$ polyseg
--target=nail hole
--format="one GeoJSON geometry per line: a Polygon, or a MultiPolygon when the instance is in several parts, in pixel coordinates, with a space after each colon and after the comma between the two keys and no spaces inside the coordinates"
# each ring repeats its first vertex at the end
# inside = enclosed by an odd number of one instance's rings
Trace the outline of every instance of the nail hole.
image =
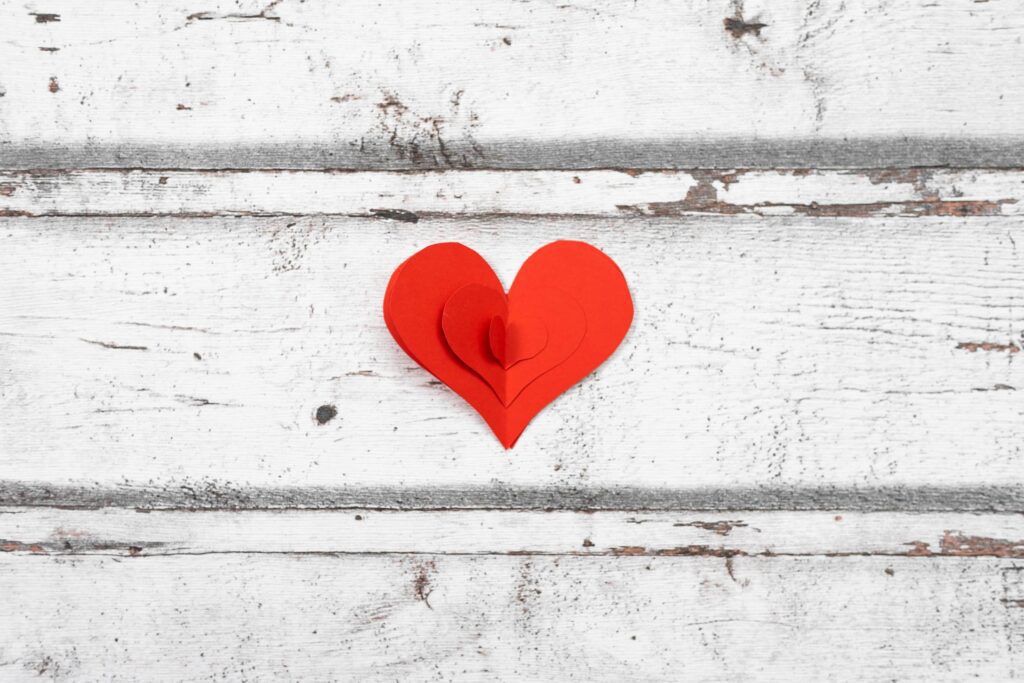
{"type": "Polygon", "coordinates": [[[335,406],[327,404],[320,406],[317,410],[315,416],[316,421],[321,425],[325,424],[334,418],[337,414],[337,410],[335,406]]]}

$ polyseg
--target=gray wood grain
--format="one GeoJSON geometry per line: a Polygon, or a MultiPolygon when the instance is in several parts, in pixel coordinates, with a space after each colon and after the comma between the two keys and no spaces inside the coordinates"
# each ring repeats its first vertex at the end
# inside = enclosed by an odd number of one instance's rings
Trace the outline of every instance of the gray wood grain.
{"type": "Polygon", "coordinates": [[[668,488],[569,486],[528,487],[503,485],[480,487],[418,486],[342,487],[307,486],[295,487],[254,487],[213,480],[199,480],[168,485],[72,486],[38,482],[0,481],[0,506],[33,506],[94,509],[110,507],[149,509],[224,510],[299,509],[455,510],[459,509],[504,510],[636,510],[640,511],[823,510],[936,512],[947,511],[996,512],[1024,512],[1024,485],[946,486],[912,485],[895,486],[817,487],[795,486],[668,488]]]}
{"type": "Polygon", "coordinates": [[[0,170],[133,169],[167,170],[238,169],[386,170],[477,169],[514,170],[657,169],[793,169],[889,169],[925,167],[1011,169],[1024,167],[1024,136],[1007,135],[996,137],[938,137],[914,136],[831,139],[767,139],[702,137],[698,139],[625,140],[610,138],[565,142],[528,140],[502,140],[475,147],[457,139],[445,144],[452,149],[450,158],[432,155],[412,159],[384,139],[365,138],[358,147],[346,144],[265,143],[210,144],[194,143],[171,145],[155,143],[121,142],[110,144],[56,144],[36,145],[15,142],[0,146],[0,170]]]}

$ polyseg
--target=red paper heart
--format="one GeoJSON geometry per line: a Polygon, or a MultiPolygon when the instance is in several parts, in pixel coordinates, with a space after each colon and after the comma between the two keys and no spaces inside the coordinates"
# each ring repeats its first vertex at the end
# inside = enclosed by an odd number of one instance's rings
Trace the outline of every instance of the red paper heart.
{"type": "Polygon", "coordinates": [[[556,289],[519,289],[514,285],[507,298],[503,291],[474,284],[459,289],[445,304],[442,315],[442,327],[447,344],[461,360],[488,383],[504,406],[509,406],[528,384],[563,361],[576,350],[586,331],[585,313],[572,298],[556,289]]]}
{"type": "Polygon", "coordinates": [[[589,374],[611,354],[624,337],[632,321],[633,306],[624,277],[614,262],[597,249],[583,242],[559,241],[542,247],[523,264],[507,296],[493,271],[478,253],[458,243],[440,243],[425,248],[402,263],[392,275],[385,294],[384,315],[389,331],[409,356],[460,395],[479,412],[505,447],[511,448],[532,418],[555,398],[589,374]]]}

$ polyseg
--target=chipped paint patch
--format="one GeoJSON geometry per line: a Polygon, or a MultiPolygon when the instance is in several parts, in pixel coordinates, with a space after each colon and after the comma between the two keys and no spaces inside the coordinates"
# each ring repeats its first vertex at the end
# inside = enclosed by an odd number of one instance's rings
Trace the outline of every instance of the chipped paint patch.
{"type": "Polygon", "coordinates": [[[643,546],[622,546],[611,549],[611,555],[616,557],[627,556],[681,557],[705,557],[728,558],[749,554],[737,548],[714,547],[705,545],[689,545],[669,548],[647,548],[643,546]]]}
{"type": "Polygon", "coordinates": [[[436,571],[436,566],[433,560],[417,564],[415,568],[413,583],[413,593],[416,600],[421,601],[429,608],[433,609],[429,601],[429,598],[433,591],[431,580],[433,575],[436,571]]]}
{"type": "Polygon", "coordinates": [[[738,16],[725,18],[723,21],[724,30],[731,34],[733,38],[739,39],[748,34],[752,34],[757,37],[760,37],[762,28],[767,28],[768,24],[760,22],[746,22],[739,14],[738,16]]]}
{"type": "Polygon", "coordinates": [[[160,543],[129,543],[91,538],[86,535],[73,536],[69,535],[66,537],[58,536],[46,541],[30,542],[8,539],[0,539],[0,552],[7,553],[50,554],[70,555],[95,553],[136,556],[140,555],[145,548],[155,548],[164,545],[160,543]]]}
{"type": "Polygon", "coordinates": [[[672,524],[675,527],[693,527],[698,528],[715,533],[722,536],[727,536],[736,528],[748,527],[748,525],[742,521],[738,520],[724,520],[712,522],[698,521],[672,524]]]}
{"type": "Polygon", "coordinates": [[[1018,353],[1021,349],[1017,344],[1012,341],[1006,344],[989,342],[962,342],[957,344],[956,348],[973,353],[980,351],[991,352],[997,352],[1018,353]]]}
{"type": "Polygon", "coordinates": [[[976,536],[966,536],[956,531],[945,531],[941,543],[942,554],[963,557],[988,557],[1011,558],[1024,558],[1024,540],[1013,541],[1005,539],[976,536]]]}

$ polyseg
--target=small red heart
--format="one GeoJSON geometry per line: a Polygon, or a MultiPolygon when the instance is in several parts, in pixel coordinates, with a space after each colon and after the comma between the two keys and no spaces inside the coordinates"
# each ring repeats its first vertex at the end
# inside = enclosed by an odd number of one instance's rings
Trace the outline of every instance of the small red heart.
{"type": "Polygon", "coordinates": [[[535,357],[544,349],[548,341],[547,328],[541,319],[531,316],[520,316],[516,318],[509,316],[506,309],[505,315],[493,315],[487,333],[488,346],[493,357],[506,371],[521,361],[535,357]]]}
{"type": "Polygon", "coordinates": [[[502,291],[471,283],[457,291],[445,304],[442,315],[442,327],[447,344],[461,360],[488,383],[504,406],[508,407],[531,382],[566,359],[575,351],[586,332],[585,313],[572,298],[556,289],[550,289],[538,296],[539,290],[520,290],[514,285],[508,296],[502,291]]]}
{"type": "Polygon", "coordinates": [[[389,331],[408,355],[470,403],[482,415],[505,448],[511,448],[532,418],[552,400],[589,374],[615,350],[630,326],[634,310],[625,279],[616,264],[599,250],[583,242],[559,241],[540,248],[523,264],[507,296],[492,269],[476,252],[458,243],[439,243],[419,251],[396,268],[385,292],[384,315],[389,331]]]}

